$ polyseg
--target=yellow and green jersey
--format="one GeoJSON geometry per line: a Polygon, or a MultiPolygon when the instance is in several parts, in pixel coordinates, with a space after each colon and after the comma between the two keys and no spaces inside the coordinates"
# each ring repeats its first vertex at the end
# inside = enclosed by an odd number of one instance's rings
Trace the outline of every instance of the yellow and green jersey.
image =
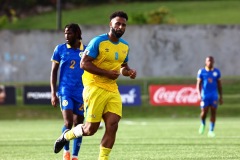
{"type": "MultiPolygon", "coordinates": [[[[94,58],[93,63],[95,65],[99,68],[107,70],[114,70],[120,72],[120,69],[122,64],[127,62],[128,60],[129,47],[128,43],[124,40],[120,38],[118,42],[114,42],[110,41],[108,36],[107,34],[103,34],[99,36],[98,36],[91,40],[84,53],[85,54],[93,58],[94,58]]],[[[118,92],[118,88],[115,80],[110,79],[104,76],[97,75],[90,73],[85,70],[82,79],[83,77],[83,82],[84,86],[87,85],[95,85],[97,86],[113,92],[118,92]]]]}

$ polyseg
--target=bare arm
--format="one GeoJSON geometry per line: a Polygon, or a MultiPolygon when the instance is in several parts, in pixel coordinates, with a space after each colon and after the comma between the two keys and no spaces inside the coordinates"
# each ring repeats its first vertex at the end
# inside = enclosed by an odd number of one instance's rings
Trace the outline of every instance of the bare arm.
{"type": "Polygon", "coordinates": [[[201,94],[202,84],[202,80],[198,78],[197,80],[196,87],[198,95],[199,100],[201,100],[201,94]]]}
{"type": "Polygon", "coordinates": [[[218,91],[220,98],[219,99],[219,103],[222,104],[223,104],[222,91],[222,85],[221,80],[218,80],[217,84],[218,82],[218,91]]]}
{"type": "Polygon", "coordinates": [[[80,63],[80,67],[90,73],[97,75],[108,77],[110,79],[117,79],[120,74],[119,72],[114,70],[110,70],[108,71],[100,68],[93,64],[92,61],[95,59],[89,56],[84,54],[82,58],[80,63]]]}
{"type": "Polygon", "coordinates": [[[52,62],[52,65],[50,78],[51,94],[51,100],[52,106],[56,107],[59,101],[57,95],[56,96],[57,88],[56,86],[57,82],[57,76],[59,65],[58,63],[54,62],[52,62]]]}

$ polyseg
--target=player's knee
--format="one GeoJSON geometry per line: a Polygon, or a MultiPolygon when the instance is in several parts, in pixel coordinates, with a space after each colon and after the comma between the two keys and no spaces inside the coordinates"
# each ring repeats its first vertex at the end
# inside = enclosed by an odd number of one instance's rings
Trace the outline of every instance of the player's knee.
{"type": "Polygon", "coordinates": [[[65,121],[64,124],[67,129],[71,129],[73,125],[73,122],[65,121]]]}
{"type": "Polygon", "coordinates": [[[77,122],[73,122],[74,127],[80,124],[83,124],[83,121],[75,121],[77,122]]]}
{"type": "Polygon", "coordinates": [[[107,132],[112,133],[116,133],[118,129],[118,123],[111,123],[113,124],[106,125],[106,128],[107,132]]]}

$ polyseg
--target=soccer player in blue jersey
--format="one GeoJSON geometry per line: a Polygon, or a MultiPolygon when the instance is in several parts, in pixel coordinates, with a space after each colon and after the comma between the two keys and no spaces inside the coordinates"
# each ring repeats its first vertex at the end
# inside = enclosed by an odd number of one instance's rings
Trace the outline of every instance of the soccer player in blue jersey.
{"type": "MultiPolygon", "coordinates": [[[[84,70],[80,68],[80,62],[82,54],[86,47],[81,41],[82,37],[81,36],[81,28],[76,24],[72,23],[65,26],[64,34],[65,34],[66,43],[57,45],[54,51],[51,59],[52,63],[51,75],[50,79],[51,91],[51,103],[55,108],[59,102],[62,113],[64,124],[62,129],[62,133],[63,132],[70,129],[74,126],[76,126],[83,123],[84,119],[84,112],[82,92],[83,92],[82,73],[83,75],[84,70]],[[57,89],[57,77],[59,68],[60,70],[58,92],[57,89]]],[[[73,143],[72,156],[72,160],[78,160],[78,155],[82,141],[82,137],[74,139],[73,143]]],[[[63,160],[70,160],[69,142],[64,145],[63,160]]]]}
{"type": "Polygon", "coordinates": [[[212,56],[208,56],[205,61],[205,68],[199,69],[197,76],[197,81],[196,85],[198,93],[199,98],[201,102],[200,101],[201,113],[200,115],[201,119],[201,124],[199,130],[199,134],[203,134],[205,129],[206,123],[206,119],[208,111],[210,108],[211,114],[210,121],[210,125],[208,135],[208,137],[215,137],[214,128],[215,127],[216,115],[218,104],[222,104],[223,103],[222,90],[221,77],[221,73],[219,69],[215,68],[214,67],[214,59],[212,56]]]}
{"type": "Polygon", "coordinates": [[[83,96],[84,100],[85,116],[86,121],[84,125],[79,125],[61,135],[56,141],[54,145],[55,153],[59,152],[62,148],[69,140],[84,136],[92,136],[98,129],[98,128],[102,118],[105,124],[105,132],[101,141],[100,147],[99,160],[109,160],[109,155],[114,144],[118,127],[118,124],[122,116],[122,103],[121,98],[116,81],[120,74],[130,77],[131,79],[135,79],[136,75],[136,70],[132,69],[128,66],[129,50],[129,46],[127,42],[120,37],[124,34],[126,28],[128,17],[126,13],[118,10],[110,15],[110,21],[109,25],[110,29],[108,33],[100,35],[91,40],[85,51],[80,64],[84,71],[83,79],[84,87],[83,96]]]}

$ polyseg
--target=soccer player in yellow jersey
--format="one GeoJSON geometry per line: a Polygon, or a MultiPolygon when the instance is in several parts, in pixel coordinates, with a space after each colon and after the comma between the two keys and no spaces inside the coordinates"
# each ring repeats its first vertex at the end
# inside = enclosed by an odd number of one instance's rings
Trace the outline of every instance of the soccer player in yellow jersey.
{"type": "Polygon", "coordinates": [[[101,141],[100,147],[99,160],[108,160],[108,158],[115,141],[118,124],[122,116],[122,103],[121,98],[116,81],[120,74],[124,76],[128,76],[132,79],[135,79],[136,75],[136,70],[132,69],[128,66],[128,62],[129,46],[127,42],[120,37],[124,34],[128,17],[126,13],[122,11],[118,11],[110,14],[109,32],[96,37],[92,39],[87,47],[81,60],[80,66],[84,69],[83,79],[84,89],[83,94],[85,113],[85,124],[78,125],[70,130],[66,130],[56,141],[54,145],[54,152],[58,153],[69,140],[84,136],[90,136],[97,132],[97,131],[102,118],[105,124],[105,132],[101,141]]]}

